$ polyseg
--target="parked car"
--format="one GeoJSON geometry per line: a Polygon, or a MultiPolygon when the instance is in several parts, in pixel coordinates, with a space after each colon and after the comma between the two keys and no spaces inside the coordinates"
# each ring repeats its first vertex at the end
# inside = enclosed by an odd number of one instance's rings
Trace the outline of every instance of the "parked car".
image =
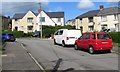
{"type": "Polygon", "coordinates": [[[92,54],[95,53],[95,51],[101,50],[105,50],[111,52],[111,50],[113,46],[113,44],[111,36],[106,32],[85,32],[87,33],[83,33],[83,35],[75,41],[75,50],[77,50],[81,48],[82,49],[87,49],[90,51],[88,52],[92,54]]]}
{"type": "Polygon", "coordinates": [[[35,31],[37,32],[32,33],[32,37],[39,37],[40,33],[40,31],[35,31]]]}
{"type": "Polygon", "coordinates": [[[77,38],[81,36],[81,31],[79,30],[72,30],[64,29],[60,29],[54,33],[54,44],[62,44],[63,47],[67,45],[74,45],[76,39],[79,39],[77,38]]]}
{"type": "Polygon", "coordinates": [[[13,41],[13,43],[16,39],[14,35],[9,33],[3,33],[2,36],[2,41],[13,41]]]}

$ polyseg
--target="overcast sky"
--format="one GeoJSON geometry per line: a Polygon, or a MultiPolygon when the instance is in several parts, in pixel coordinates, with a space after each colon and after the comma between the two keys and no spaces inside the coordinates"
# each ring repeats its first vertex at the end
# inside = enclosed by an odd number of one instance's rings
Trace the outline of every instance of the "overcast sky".
{"type": "Polygon", "coordinates": [[[16,13],[22,13],[20,12],[24,13],[29,11],[30,10],[35,11],[33,12],[37,12],[38,9],[40,9],[40,7],[38,3],[41,1],[42,3],[42,9],[46,11],[47,12],[54,12],[63,11],[65,14],[65,19],[66,21],[70,19],[72,19],[78,16],[79,15],[91,10],[95,10],[99,9],[100,4],[101,5],[104,5],[105,8],[112,7],[116,7],[118,6],[117,2],[120,1],[120,0],[19,0],[21,1],[12,0],[6,1],[8,0],[2,0],[2,2],[0,4],[0,11],[3,11],[1,12],[0,13],[1,14],[7,16],[14,17],[12,16],[16,13]]]}

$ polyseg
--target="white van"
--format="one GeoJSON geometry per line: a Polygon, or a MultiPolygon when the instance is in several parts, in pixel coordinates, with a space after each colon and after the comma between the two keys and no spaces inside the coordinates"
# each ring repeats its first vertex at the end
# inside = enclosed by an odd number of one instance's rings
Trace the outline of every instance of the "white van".
{"type": "Polygon", "coordinates": [[[81,35],[81,31],[79,30],[72,30],[64,29],[60,29],[54,33],[54,44],[62,44],[62,46],[70,45],[74,45],[76,39],[77,40],[81,35]]]}

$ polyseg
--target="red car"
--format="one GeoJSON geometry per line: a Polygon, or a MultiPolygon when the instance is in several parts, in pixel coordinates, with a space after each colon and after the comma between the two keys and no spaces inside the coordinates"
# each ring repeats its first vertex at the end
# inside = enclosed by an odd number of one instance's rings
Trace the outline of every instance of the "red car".
{"type": "Polygon", "coordinates": [[[85,32],[87,33],[83,33],[83,35],[75,41],[75,50],[77,50],[81,48],[82,49],[87,49],[90,51],[88,52],[92,54],[95,53],[95,51],[101,50],[105,50],[111,52],[111,50],[113,46],[112,39],[110,35],[106,32],[85,32]]]}

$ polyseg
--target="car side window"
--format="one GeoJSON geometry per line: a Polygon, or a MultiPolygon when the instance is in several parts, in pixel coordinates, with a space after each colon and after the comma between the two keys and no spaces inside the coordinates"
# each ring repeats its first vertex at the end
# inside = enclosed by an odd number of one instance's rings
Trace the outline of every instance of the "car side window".
{"type": "Polygon", "coordinates": [[[95,39],[95,34],[92,34],[92,39],[95,39]]]}
{"type": "Polygon", "coordinates": [[[85,39],[90,39],[90,34],[86,34],[85,39]]]}
{"type": "Polygon", "coordinates": [[[80,40],[83,40],[84,39],[84,35],[83,34],[80,38],[80,40]]]}
{"type": "Polygon", "coordinates": [[[62,35],[63,34],[63,30],[60,30],[59,33],[59,35],[62,35]]]}

